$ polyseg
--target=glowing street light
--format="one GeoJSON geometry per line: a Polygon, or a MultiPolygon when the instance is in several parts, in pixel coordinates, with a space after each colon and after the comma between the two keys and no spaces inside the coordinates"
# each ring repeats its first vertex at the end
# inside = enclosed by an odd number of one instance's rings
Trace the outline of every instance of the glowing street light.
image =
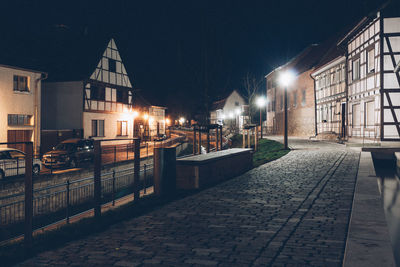
{"type": "Polygon", "coordinates": [[[288,127],[287,100],[287,87],[291,85],[295,78],[295,74],[291,71],[287,70],[287,71],[282,72],[279,77],[279,84],[284,87],[284,148],[288,150],[288,127]]]}
{"type": "Polygon", "coordinates": [[[184,124],[185,120],[184,116],[183,118],[182,116],[179,120],[179,122],[182,126],[184,124]]]}
{"type": "Polygon", "coordinates": [[[146,112],[143,116],[144,119],[147,120],[148,120],[149,116],[146,112]]]}
{"type": "Polygon", "coordinates": [[[261,134],[260,138],[262,139],[263,137],[262,120],[262,108],[267,104],[267,100],[264,96],[260,96],[256,99],[256,103],[259,108],[260,112],[260,126],[261,134]]]}

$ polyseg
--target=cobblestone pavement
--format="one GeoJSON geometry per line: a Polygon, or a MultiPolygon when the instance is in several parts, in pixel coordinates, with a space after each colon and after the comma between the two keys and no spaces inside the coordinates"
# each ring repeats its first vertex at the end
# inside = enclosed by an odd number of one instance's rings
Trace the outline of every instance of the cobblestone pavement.
{"type": "Polygon", "coordinates": [[[285,157],[252,170],[243,175],[189,197],[176,201],[146,215],[117,224],[106,231],[81,240],[68,243],[64,247],[43,253],[21,264],[23,266],[198,266],[341,266],[343,257],[359,157],[359,153],[347,149],[343,146],[319,142],[311,142],[296,140],[289,145],[296,148],[285,157]]]}

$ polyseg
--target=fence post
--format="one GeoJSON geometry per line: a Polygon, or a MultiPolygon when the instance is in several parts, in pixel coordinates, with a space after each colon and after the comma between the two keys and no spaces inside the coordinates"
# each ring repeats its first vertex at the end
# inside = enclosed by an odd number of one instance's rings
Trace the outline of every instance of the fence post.
{"type": "Polygon", "coordinates": [[[210,151],[210,135],[209,131],[210,131],[207,127],[207,137],[206,135],[207,140],[206,149],[208,154],[210,151]]]}
{"type": "Polygon", "coordinates": [[[94,140],[94,210],[95,218],[99,219],[101,215],[101,141],[99,140],[94,140]]]}
{"type": "Polygon", "coordinates": [[[223,135],[222,130],[223,132],[222,126],[220,126],[220,150],[223,150],[223,135]]]}
{"type": "Polygon", "coordinates": [[[139,201],[140,197],[140,189],[139,185],[140,171],[140,138],[134,138],[134,181],[133,185],[134,199],[135,201],[139,201]]]}
{"type": "Polygon", "coordinates": [[[113,169],[112,180],[112,206],[115,206],[115,169],[113,169]]]}
{"type": "Polygon", "coordinates": [[[71,181],[67,180],[66,189],[66,205],[67,203],[66,210],[66,216],[67,224],[71,223],[70,222],[70,182],[71,181]]]}
{"type": "Polygon", "coordinates": [[[114,165],[116,162],[116,144],[114,147],[114,165]]]}
{"type": "Polygon", "coordinates": [[[146,194],[146,186],[147,188],[146,184],[147,174],[146,172],[147,170],[147,166],[145,163],[144,166],[144,194],[146,194]]]}
{"type": "Polygon", "coordinates": [[[219,139],[218,130],[218,126],[215,130],[216,138],[215,137],[216,142],[216,146],[214,147],[216,147],[216,151],[220,150],[219,149],[219,139]]]}
{"type": "Polygon", "coordinates": [[[196,129],[194,126],[193,131],[193,154],[196,155],[196,140],[197,136],[196,133],[196,129]]]}
{"type": "Polygon", "coordinates": [[[33,212],[33,194],[32,173],[32,169],[33,161],[32,157],[33,153],[33,144],[34,143],[30,142],[25,143],[26,147],[25,166],[25,225],[24,238],[24,242],[26,253],[30,253],[32,246],[32,234],[33,212]]]}

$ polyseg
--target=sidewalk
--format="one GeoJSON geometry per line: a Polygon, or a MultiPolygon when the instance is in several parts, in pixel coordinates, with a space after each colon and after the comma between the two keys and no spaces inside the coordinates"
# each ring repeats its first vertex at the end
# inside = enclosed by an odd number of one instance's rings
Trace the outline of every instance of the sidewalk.
{"type": "Polygon", "coordinates": [[[235,266],[342,266],[359,158],[359,153],[339,145],[320,142],[293,140],[290,145],[295,149],[283,158],[263,165],[241,176],[191,196],[164,206],[146,215],[114,225],[107,231],[68,244],[64,247],[43,253],[19,266],[158,266],[185,266],[202,265],[235,266]]]}

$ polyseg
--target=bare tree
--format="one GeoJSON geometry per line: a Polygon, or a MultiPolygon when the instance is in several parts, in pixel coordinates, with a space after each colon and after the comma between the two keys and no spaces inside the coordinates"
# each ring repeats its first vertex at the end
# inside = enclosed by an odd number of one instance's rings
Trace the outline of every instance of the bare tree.
{"type": "Polygon", "coordinates": [[[251,74],[252,73],[247,73],[245,77],[243,79],[243,83],[245,91],[245,97],[248,103],[249,107],[249,112],[250,122],[254,121],[253,120],[253,116],[255,113],[257,108],[255,104],[255,99],[261,88],[263,82],[263,78],[256,78],[255,75],[251,74]]]}

